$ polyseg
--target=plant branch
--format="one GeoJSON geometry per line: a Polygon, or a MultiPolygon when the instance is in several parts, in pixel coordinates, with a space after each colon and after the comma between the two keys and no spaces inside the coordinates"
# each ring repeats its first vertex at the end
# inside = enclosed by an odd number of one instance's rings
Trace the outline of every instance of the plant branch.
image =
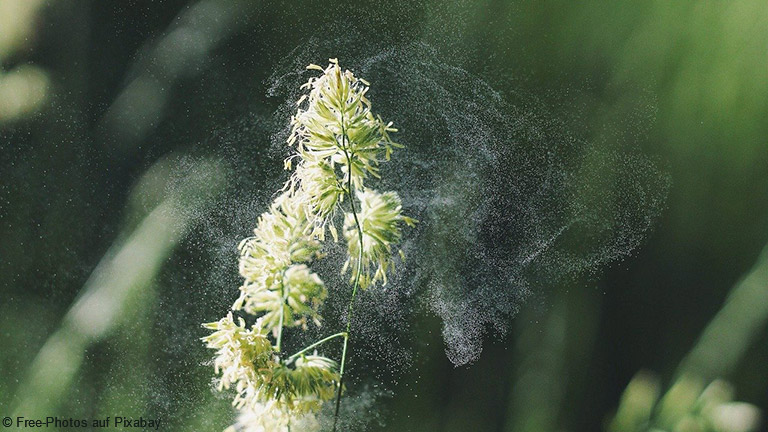
{"type": "Polygon", "coordinates": [[[358,233],[359,249],[357,267],[354,279],[352,294],[348,305],[347,322],[340,365],[338,387],[334,415],[333,431],[336,432],[339,413],[341,396],[349,338],[354,307],[354,302],[359,285],[360,277],[362,269],[363,249],[363,231],[357,213],[352,192],[352,157],[346,144],[347,140],[344,122],[343,111],[341,117],[342,141],[342,148],[347,160],[347,169],[348,173],[347,186],[347,194],[349,198],[351,209],[358,233]]]}
{"type": "Polygon", "coordinates": [[[284,281],[284,272],[281,280],[280,291],[282,299],[279,318],[279,322],[276,344],[275,348],[278,353],[281,351],[281,345],[283,329],[284,325],[285,305],[287,299],[285,294],[284,281]]]}
{"type": "Polygon", "coordinates": [[[299,356],[312,349],[326,342],[335,338],[348,335],[346,332],[340,332],[322,339],[306,347],[292,355],[285,361],[289,364],[299,356]]]}

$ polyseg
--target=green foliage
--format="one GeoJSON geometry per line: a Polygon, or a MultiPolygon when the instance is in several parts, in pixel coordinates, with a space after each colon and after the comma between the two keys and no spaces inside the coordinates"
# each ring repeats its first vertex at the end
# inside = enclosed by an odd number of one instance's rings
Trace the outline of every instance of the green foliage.
{"type": "Polygon", "coordinates": [[[617,413],[609,427],[609,432],[745,432],[756,431],[759,426],[760,411],[752,405],[745,403],[732,401],[734,390],[730,384],[720,380],[713,381],[705,387],[702,380],[688,376],[683,376],[677,380],[660,400],[659,384],[654,377],[646,373],[640,373],[630,382],[623,396],[617,413]]]}

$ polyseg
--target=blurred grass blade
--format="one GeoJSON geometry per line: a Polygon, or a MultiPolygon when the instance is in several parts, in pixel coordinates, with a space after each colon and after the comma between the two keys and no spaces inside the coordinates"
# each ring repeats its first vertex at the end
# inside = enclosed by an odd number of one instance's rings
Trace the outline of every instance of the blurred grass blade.
{"type": "Polygon", "coordinates": [[[556,431],[565,386],[566,338],[567,315],[565,310],[567,306],[561,299],[545,317],[545,322],[540,325],[527,317],[518,317],[518,323],[522,325],[516,348],[516,356],[519,363],[519,371],[514,378],[508,411],[510,416],[506,426],[506,431],[536,432],[556,431]]]}
{"type": "Polygon", "coordinates": [[[695,346],[678,367],[676,380],[659,401],[658,380],[646,373],[639,373],[629,384],[623,395],[618,411],[608,427],[610,432],[643,432],[651,430],[670,430],[736,432],[756,431],[760,423],[760,410],[751,404],[732,401],[736,391],[727,382],[717,379],[731,373],[753,340],[768,320],[768,245],[752,269],[731,291],[724,305],[703,332],[695,346]]]}
{"type": "MultiPolygon", "coordinates": [[[[50,416],[64,398],[83,361],[85,351],[90,344],[102,338],[118,325],[121,317],[129,315],[131,300],[141,297],[142,291],[148,289],[164,263],[195,220],[223,184],[218,163],[202,162],[190,167],[185,163],[183,183],[170,193],[143,218],[134,229],[127,229],[104,256],[84,286],[79,297],[65,316],[60,327],[46,342],[31,365],[28,374],[17,395],[15,414],[31,418],[50,416]]],[[[175,169],[176,161],[166,160],[155,165],[141,181],[134,195],[153,194],[151,188],[167,184],[169,171],[175,169]]]]}
{"type": "Polygon", "coordinates": [[[126,85],[100,120],[99,127],[108,137],[104,143],[116,161],[134,152],[137,145],[161,123],[176,83],[186,77],[198,75],[204,68],[205,62],[220,43],[241,29],[255,8],[244,0],[200,0],[190,4],[175,18],[162,36],[146,46],[129,72],[126,85]]]}
{"type": "Polygon", "coordinates": [[[504,430],[512,432],[543,432],[560,430],[577,416],[567,404],[568,391],[578,392],[587,384],[582,380],[591,378],[583,373],[592,351],[598,322],[601,298],[593,292],[585,290],[560,290],[551,309],[542,317],[540,311],[532,310],[524,311],[516,320],[517,331],[515,353],[515,361],[519,366],[513,378],[504,430]]]}
{"type": "Polygon", "coordinates": [[[654,375],[648,372],[640,371],[629,383],[622,396],[618,411],[608,427],[608,430],[612,432],[630,432],[640,430],[647,427],[651,424],[652,414],[660,394],[661,387],[658,378],[654,375]]]}
{"type": "Polygon", "coordinates": [[[756,263],[750,271],[732,290],[727,299],[725,304],[705,329],[695,346],[683,361],[678,371],[678,375],[692,374],[709,380],[730,374],[760,330],[764,328],[768,319],[768,245],[762,252],[756,263]]]}

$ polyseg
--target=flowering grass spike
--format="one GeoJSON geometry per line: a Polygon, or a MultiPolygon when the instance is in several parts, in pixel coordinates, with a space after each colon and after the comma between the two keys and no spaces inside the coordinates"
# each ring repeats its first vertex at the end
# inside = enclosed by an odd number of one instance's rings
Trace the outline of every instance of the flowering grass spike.
{"type": "Polygon", "coordinates": [[[231,311],[220,321],[203,325],[214,332],[203,339],[209,348],[217,350],[214,362],[215,373],[219,375],[219,390],[235,389],[233,404],[240,411],[239,420],[227,431],[261,432],[318,431],[321,427],[316,415],[325,403],[335,399],[334,431],[337,425],[355,298],[358,290],[386,284],[388,272],[394,267],[393,250],[401,240],[403,225],[413,226],[416,221],[402,214],[401,200],[395,192],[378,192],[368,186],[367,181],[380,178],[379,164],[388,160],[394,148],[403,147],[389,138],[396,129],[371,112],[371,104],[366,96],[370,84],[340,68],[336,59],[331,59],[327,69],[311,64],[308,69],[322,72],[301,87],[308,92],[300,98],[288,142],[296,151],[285,162],[286,169],[293,169],[292,175],[268,211],[260,216],[253,235],[240,243],[239,270],[244,282],[231,310],[257,316],[256,324],[248,328],[243,318],[234,319],[231,311]],[[341,220],[348,253],[342,272],[351,272],[352,292],[348,303],[345,330],[326,337],[290,355],[282,350],[283,330],[288,327],[306,329],[310,322],[321,325],[321,307],[328,294],[325,284],[311,268],[313,263],[323,258],[322,249],[327,230],[338,242],[337,219],[341,220]],[[339,362],[318,354],[318,349],[328,341],[343,339],[341,358],[339,362]]]}

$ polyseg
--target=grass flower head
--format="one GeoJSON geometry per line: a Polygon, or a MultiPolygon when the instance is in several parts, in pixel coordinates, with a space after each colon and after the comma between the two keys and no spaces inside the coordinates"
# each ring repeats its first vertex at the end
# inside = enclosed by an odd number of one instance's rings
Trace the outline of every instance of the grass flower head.
{"type": "Polygon", "coordinates": [[[403,215],[401,201],[395,192],[380,193],[366,187],[369,177],[379,178],[379,164],[389,158],[393,148],[401,146],[391,140],[389,134],[397,130],[372,113],[367,95],[369,84],[348,71],[342,71],[334,58],[326,69],[313,65],[308,68],[322,72],[301,87],[309,92],[299,100],[288,144],[296,147],[296,153],[285,160],[285,168],[294,170],[282,191],[267,211],[260,216],[253,235],[240,243],[239,271],[244,280],[232,309],[260,317],[250,330],[241,317],[236,324],[231,312],[223,320],[203,325],[215,332],[203,339],[209,348],[218,350],[214,363],[216,373],[221,375],[219,389],[235,387],[236,393],[233,404],[242,411],[238,423],[229,429],[250,432],[299,430],[309,432],[320,429],[314,416],[325,401],[336,399],[337,420],[354,302],[358,288],[367,288],[380,281],[386,284],[386,274],[393,266],[392,249],[402,240],[402,224],[413,225],[415,221],[403,215]],[[328,336],[289,356],[282,352],[283,329],[290,327],[305,328],[310,320],[320,326],[320,308],[328,294],[324,281],[310,269],[314,261],[323,258],[322,246],[327,228],[338,241],[334,218],[342,212],[348,255],[343,271],[352,267],[352,294],[348,308],[346,331],[328,336]],[[316,353],[318,346],[341,337],[344,342],[340,363],[316,353]]]}

